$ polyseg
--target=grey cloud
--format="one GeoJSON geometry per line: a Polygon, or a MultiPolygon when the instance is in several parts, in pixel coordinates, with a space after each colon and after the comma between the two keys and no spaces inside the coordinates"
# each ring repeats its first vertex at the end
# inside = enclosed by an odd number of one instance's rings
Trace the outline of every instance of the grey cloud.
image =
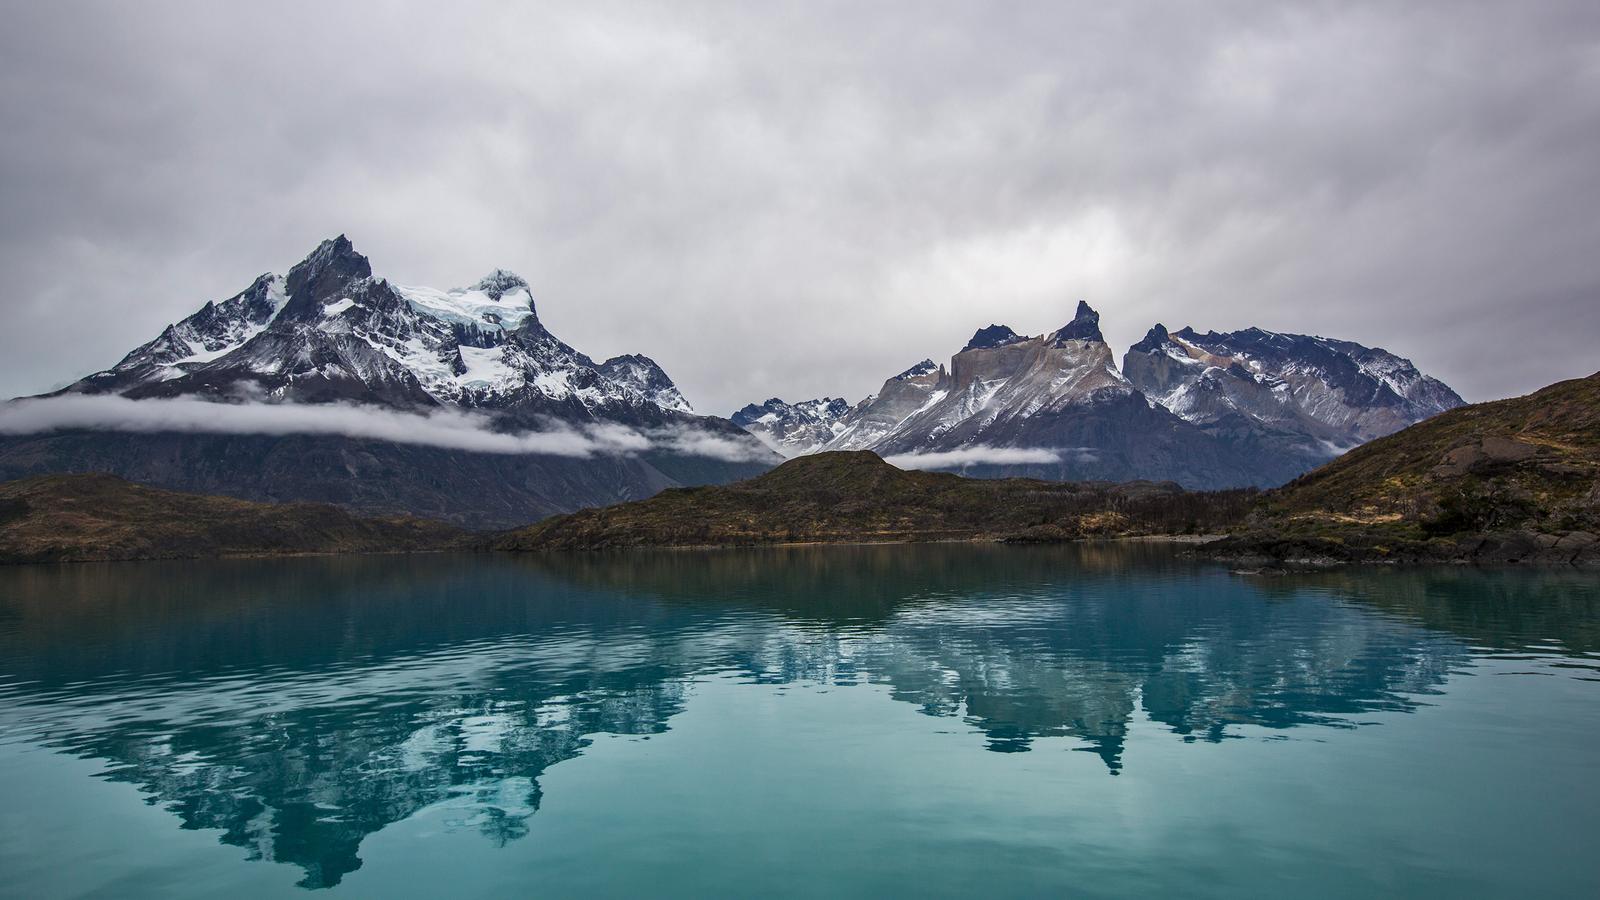
{"type": "Polygon", "coordinates": [[[134,400],[112,395],[71,395],[15,401],[0,406],[0,434],[26,434],[76,429],[92,429],[138,432],[191,432],[244,434],[329,434],[496,454],[537,454],[579,458],[637,455],[654,449],[731,461],[765,459],[765,448],[758,442],[705,434],[686,428],[638,430],[610,423],[580,428],[553,423],[545,430],[512,433],[493,430],[487,417],[451,409],[422,415],[354,405],[326,404],[217,403],[185,398],[134,400]]]}
{"type": "Polygon", "coordinates": [[[449,9],[371,4],[8,4],[0,58],[0,394],[40,392],[102,367],[204,302],[237,292],[262,270],[284,270],[323,237],[346,231],[382,273],[404,283],[457,286],[498,265],[527,276],[551,330],[596,357],[639,351],[658,359],[699,410],[723,413],[763,397],[861,396],[917,358],[943,358],[992,320],[1035,334],[1060,326],[1081,296],[1098,307],[1113,346],[1132,344],[1153,321],[1223,330],[1251,326],[1343,336],[1404,354],[1472,399],[1508,395],[1600,369],[1600,219],[1592,211],[1600,186],[1600,5],[1578,0],[1540,3],[892,4],[450,4],[449,9]]]}

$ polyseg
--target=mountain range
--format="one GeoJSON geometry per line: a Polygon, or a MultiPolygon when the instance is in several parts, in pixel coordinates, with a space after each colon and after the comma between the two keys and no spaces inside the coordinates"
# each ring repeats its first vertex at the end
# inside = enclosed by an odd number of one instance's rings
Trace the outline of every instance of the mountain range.
{"type": "Polygon", "coordinates": [[[163,488],[266,501],[328,501],[367,515],[411,514],[473,528],[504,528],[572,510],[645,498],[669,487],[725,483],[761,473],[788,457],[824,451],[869,450],[905,467],[955,469],[972,476],[1023,476],[1066,481],[1168,481],[1193,490],[1279,485],[1352,447],[1463,403],[1454,392],[1397,355],[1345,341],[1251,329],[1227,334],[1155,327],[1118,362],[1099,329],[1099,313],[1080,301],[1072,319],[1054,332],[1028,337],[998,323],[979,329],[946,366],[926,359],[886,380],[878,392],[854,405],[838,398],[751,404],[727,419],[698,414],[660,365],[637,353],[596,361],[556,337],[542,324],[527,280],[499,268],[467,287],[446,290],[401,284],[382,278],[344,235],[323,242],[284,274],[265,273],[236,295],[206,304],[107,367],[46,396],[9,404],[2,414],[54,403],[73,414],[22,427],[0,422],[0,480],[61,472],[103,472],[163,488]]]}
{"type": "Polygon", "coordinates": [[[1188,536],[1198,555],[1258,569],[1357,562],[1431,562],[1592,566],[1600,563],[1600,374],[1554,384],[1528,396],[1459,407],[1373,440],[1273,490],[1186,491],[1169,482],[1053,482],[1016,478],[964,478],[951,473],[904,471],[868,451],[826,451],[802,455],[754,479],[730,485],[664,491],[653,498],[563,515],[496,538],[496,546],[509,550],[603,550],[634,547],[733,546],[784,543],[981,540],[1040,543],[1110,536],[1188,536]],[[1220,541],[1202,536],[1226,532],[1220,541]]]}
{"type": "Polygon", "coordinates": [[[169,489],[218,493],[254,500],[330,501],[369,514],[416,514],[474,527],[508,527],[562,511],[644,497],[670,486],[731,481],[767,469],[780,459],[726,419],[697,415],[665,372],[646,355],[625,355],[597,362],[558,339],[540,321],[527,281],[499,269],[468,287],[450,290],[404,286],[374,275],[370,263],[343,235],[324,242],[284,275],[263,274],[237,295],[205,305],[107,368],[54,393],[54,399],[109,395],[131,401],[118,415],[155,424],[47,429],[0,438],[0,479],[52,472],[106,472],[169,489]],[[277,414],[309,407],[387,413],[398,438],[288,430],[279,434],[221,424],[240,407],[265,405],[277,414]],[[216,419],[162,428],[163,400],[216,402],[216,419]],[[501,436],[551,435],[558,452],[479,452],[475,446],[501,436]],[[411,441],[405,431],[443,415],[457,432],[483,430],[486,440],[460,434],[431,442],[411,441]]]}
{"type": "Polygon", "coordinates": [[[886,381],[877,393],[853,405],[831,398],[789,404],[777,398],[739,410],[732,419],[787,456],[834,450],[871,450],[905,466],[958,469],[969,475],[1022,475],[1063,480],[1167,480],[1194,489],[1279,485],[1348,449],[1464,403],[1450,388],[1394,354],[1348,341],[1251,329],[1230,333],[1169,332],[1159,323],[1124,355],[1121,369],[1099,328],[1099,313],[1081,301],[1071,321],[1053,333],[1029,337],[997,323],[978,330],[946,367],[927,359],[886,381]]]}

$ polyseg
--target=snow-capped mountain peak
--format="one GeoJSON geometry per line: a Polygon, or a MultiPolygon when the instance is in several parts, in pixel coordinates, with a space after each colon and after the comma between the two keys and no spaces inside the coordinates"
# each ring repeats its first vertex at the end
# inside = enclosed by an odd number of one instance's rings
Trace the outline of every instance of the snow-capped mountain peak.
{"type": "Polygon", "coordinates": [[[1256,429],[1284,444],[1281,452],[1318,460],[1462,404],[1461,398],[1443,384],[1420,373],[1410,361],[1381,350],[1346,341],[1315,336],[1274,332],[1254,327],[1231,333],[1198,332],[1189,326],[1171,334],[1158,324],[1125,355],[1123,368],[1130,381],[1153,400],[1187,420],[1217,433],[1256,429]]]}
{"type": "Polygon", "coordinates": [[[648,357],[635,354],[615,357],[607,360],[600,365],[599,370],[617,383],[625,386],[636,392],[639,397],[662,408],[687,413],[693,413],[693,409],[676,386],[656,362],[648,357]]]}
{"type": "Polygon", "coordinates": [[[353,282],[371,277],[372,270],[368,259],[356,251],[346,236],[342,234],[337,237],[323,242],[304,259],[290,269],[285,279],[285,290],[289,300],[281,314],[286,317],[314,321],[320,314],[323,306],[339,299],[338,295],[353,282]]]}
{"type": "Polygon", "coordinates": [[[756,435],[779,453],[790,457],[816,452],[834,438],[842,427],[838,422],[850,409],[848,402],[840,398],[819,398],[792,404],[775,397],[758,404],[750,404],[735,412],[731,418],[734,423],[756,435]]]}
{"type": "Polygon", "coordinates": [[[498,301],[503,294],[519,289],[529,289],[528,282],[515,273],[502,269],[497,268],[466,290],[483,293],[498,301]]]}
{"type": "Polygon", "coordinates": [[[414,407],[447,404],[481,408],[516,417],[605,418],[693,414],[690,406],[660,367],[644,355],[620,356],[600,364],[556,338],[539,322],[528,282],[512,272],[499,268],[469,287],[448,290],[396,284],[374,276],[369,261],[342,235],[323,242],[284,276],[264,275],[237,296],[206,306],[131,353],[114,368],[87,378],[67,390],[132,396],[227,395],[241,390],[283,401],[322,402],[340,400],[414,407]]]}
{"type": "Polygon", "coordinates": [[[1000,324],[981,328],[952,359],[948,371],[927,361],[887,381],[879,392],[856,406],[840,420],[837,436],[825,449],[872,449],[881,453],[936,451],[979,443],[1006,443],[1029,428],[1023,423],[1035,417],[1052,415],[1070,406],[1133,393],[1116,368],[1110,349],[1099,337],[1097,312],[1080,302],[1073,322],[1052,334],[1029,339],[1000,324]]]}

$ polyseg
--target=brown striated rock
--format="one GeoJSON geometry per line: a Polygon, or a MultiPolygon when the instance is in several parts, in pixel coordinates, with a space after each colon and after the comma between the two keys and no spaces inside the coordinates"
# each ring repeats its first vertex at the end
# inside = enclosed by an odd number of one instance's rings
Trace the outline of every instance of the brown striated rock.
{"type": "Polygon", "coordinates": [[[1499,435],[1491,435],[1483,438],[1479,445],[1484,458],[1491,463],[1514,463],[1531,459],[1538,454],[1538,446],[1499,435]]]}

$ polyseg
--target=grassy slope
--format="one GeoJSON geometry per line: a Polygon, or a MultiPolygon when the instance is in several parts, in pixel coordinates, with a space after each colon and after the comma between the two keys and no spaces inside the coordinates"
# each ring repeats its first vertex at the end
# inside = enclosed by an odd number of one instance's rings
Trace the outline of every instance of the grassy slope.
{"type": "Polygon", "coordinates": [[[1526,544],[1551,545],[1551,538],[1566,536],[1568,547],[1600,529],[1600,378],[1599,374],[1552,385],[1528,396],[1461,407],[1362,446],[1264,496],[1248,530],[1238,543],[1279,544],[1269,555],[1280,555],[1296,542],[1325,549],[1339,545],[1360,548],[1359,556],[1473,557],[1461,548],[1487,534],[1515,534],[1526,544]]]}
{"type": "Polygon", "coordinates": [[[309,503],[269,504],[165,491],[138,485],[111,475],[45,475],[0,485],[0,562],[74,561],[209,557],[213,556],[339,552],[384,552],[441,549],[467,544],[468,534],[441,523],[411,518],[361,519],[338,507],[309,503]]]}
{"type": "Polygon", "coordinates": [[[982,480],[948,474],[899,470],[869,452],[837,452],[797,458],[757,478],[727,486],[668,490],[648,500],[580,512],[549,520],[507,535],[498,545],[503,549],[594,549],[649,546],[739,545],[766,543],[966,539],[1052,540],[1094,534],[1214,531],[1240,520],[1254,493],[1246,491],[1194,494],[1166,484],[1051,483],[1026,479],[982,480]]]}

